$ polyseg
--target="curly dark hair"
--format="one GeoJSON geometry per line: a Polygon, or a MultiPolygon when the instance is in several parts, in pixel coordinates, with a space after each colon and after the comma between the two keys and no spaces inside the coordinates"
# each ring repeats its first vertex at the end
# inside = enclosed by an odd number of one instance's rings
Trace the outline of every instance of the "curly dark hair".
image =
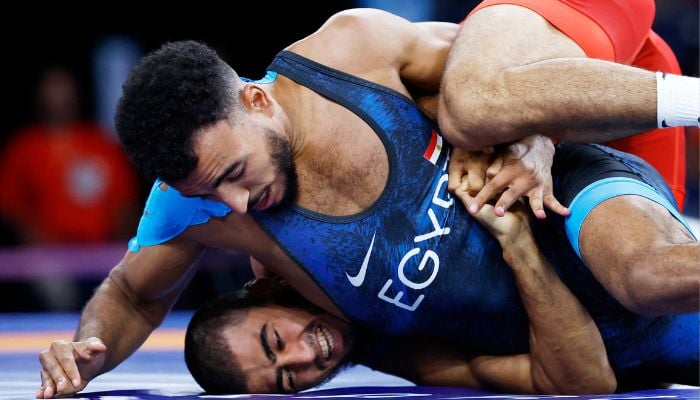
{"type": "Polygon", "coordinates": [[[238,106],[238,74],[218,56],[215,51],[203,44],[193,41],[165,43],[160,49],[148,54],[135,66],[123,87],[123,94],[118,104],[115,119],[116,128],[125,150],[140,171],[150,179],[160,178],[171,184],[187,177],[196,168],[197,158],[193,150],[195,134],[203,128],[222,120],[231,118],[238,106]]]}
{"type": "Polygon", "coordinates": [[[318,310],[285,284],[275,279],[267,278],[260,278],[248,283],[244,289],[217,297],[207,302],[196,311],[188,325],[185,338],[185,361],[190,372],[199,385],[209,394],[223,394],[248,393],[246,377],[237,361],[232,356],[229,345],[223,336],[224,327],[241,324],[245,320],[248,309],[274,303],[290,307],[304,307],[318,310]]]}

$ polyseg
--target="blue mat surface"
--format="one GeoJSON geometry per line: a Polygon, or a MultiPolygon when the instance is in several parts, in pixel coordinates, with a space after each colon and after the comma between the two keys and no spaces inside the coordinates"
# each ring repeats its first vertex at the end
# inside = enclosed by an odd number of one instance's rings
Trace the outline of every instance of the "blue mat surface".
{"type": "MultiPolygon", "coordinates": [[[[552,396],[510,395],[469,389],[413,386],[410,382],[389,375],[381,374],[361,366],[351,368],[343,372],[324,386],[314,390],[291,395],[269,395],[203,396],[199,387],[187,372],[181,349],[152,351],[140,350],[116,369],[94,380],[75,398],[120,400],[127,399],[403,399],[407,398],[426,399],[546,399],[554,398],[580,399],[700,399],[700,391],[694,388],[641,391],[605,396],[552,396]]],[[[40,384],[39,375],[38,350],[13,351],[6,346],[0,353],[0,399],[32,399],[40,384]]],[[[75,327],[79,316],[75,314],[0,314],[0,333],[6,338],[19,338],[43,332],[71,332],[75,327]]],[[[173,313],[164,323],[162,329],[184,329],[191,313],[173,313]]]]}

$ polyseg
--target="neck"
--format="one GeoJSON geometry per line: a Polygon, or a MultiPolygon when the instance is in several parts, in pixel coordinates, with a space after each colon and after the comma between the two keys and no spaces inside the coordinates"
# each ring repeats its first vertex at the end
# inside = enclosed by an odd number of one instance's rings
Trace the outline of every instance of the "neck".
{"type": "Polygon", "coordinates": [[[284,134],[286,135],[290,143],[293,158],[296,160],[304,153],[306,135],[303,126],[302,110],[305,110],[305,103],[298,86],[284,77],[279,76],[269,90],[273,98],[275,98],[279,105],[279,120],[282,125],[284,134]]]}

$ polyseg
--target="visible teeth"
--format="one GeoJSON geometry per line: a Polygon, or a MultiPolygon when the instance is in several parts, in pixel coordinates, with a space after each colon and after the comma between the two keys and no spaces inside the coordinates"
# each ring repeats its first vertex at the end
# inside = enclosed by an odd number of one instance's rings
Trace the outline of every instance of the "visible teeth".
{"type": "Polygon", "coordinates": [[[321,348],[322,357],[327,360],[331,357],[332,351],[334,347],[334,343],[332,335],[324,328],[319,325],[316,330],[316,334],[317,340],[321,348]]]}

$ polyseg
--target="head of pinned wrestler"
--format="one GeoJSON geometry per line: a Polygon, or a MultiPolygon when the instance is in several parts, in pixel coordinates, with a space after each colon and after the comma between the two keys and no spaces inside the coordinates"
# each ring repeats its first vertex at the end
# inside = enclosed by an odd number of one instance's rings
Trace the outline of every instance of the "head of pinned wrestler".
{"type": "Polygon", "coordinates": [[[296,194],[296,175],[290,143],[285,125],[286,118],[279,104],[272,96],[272,89],[263,85],[243,82],[232,68],[209,47],[195,41],[170,42],[145,57],[135,66],[123,88],[124,92],[118,104],[115,122],[122,144],[136,166],[151,179],[159,178],[188,197],[202,197],[224,203],[240,214],[252,208],[262,210],[292,202],[296,194]]]}
{"type": "Polygon", "coordinates": [[[188,327],[185,342],[185,360],[192,375],[205,391],[212,394],[237,393],[276,393],[295,392],[318,385],[329,379],[346,364],[353,346],[353,333],[348,323],[317,308],[289,289],[270,279],[258,279],[243,290],[213,299],[200,308],[193,317],[188,327]]]}

